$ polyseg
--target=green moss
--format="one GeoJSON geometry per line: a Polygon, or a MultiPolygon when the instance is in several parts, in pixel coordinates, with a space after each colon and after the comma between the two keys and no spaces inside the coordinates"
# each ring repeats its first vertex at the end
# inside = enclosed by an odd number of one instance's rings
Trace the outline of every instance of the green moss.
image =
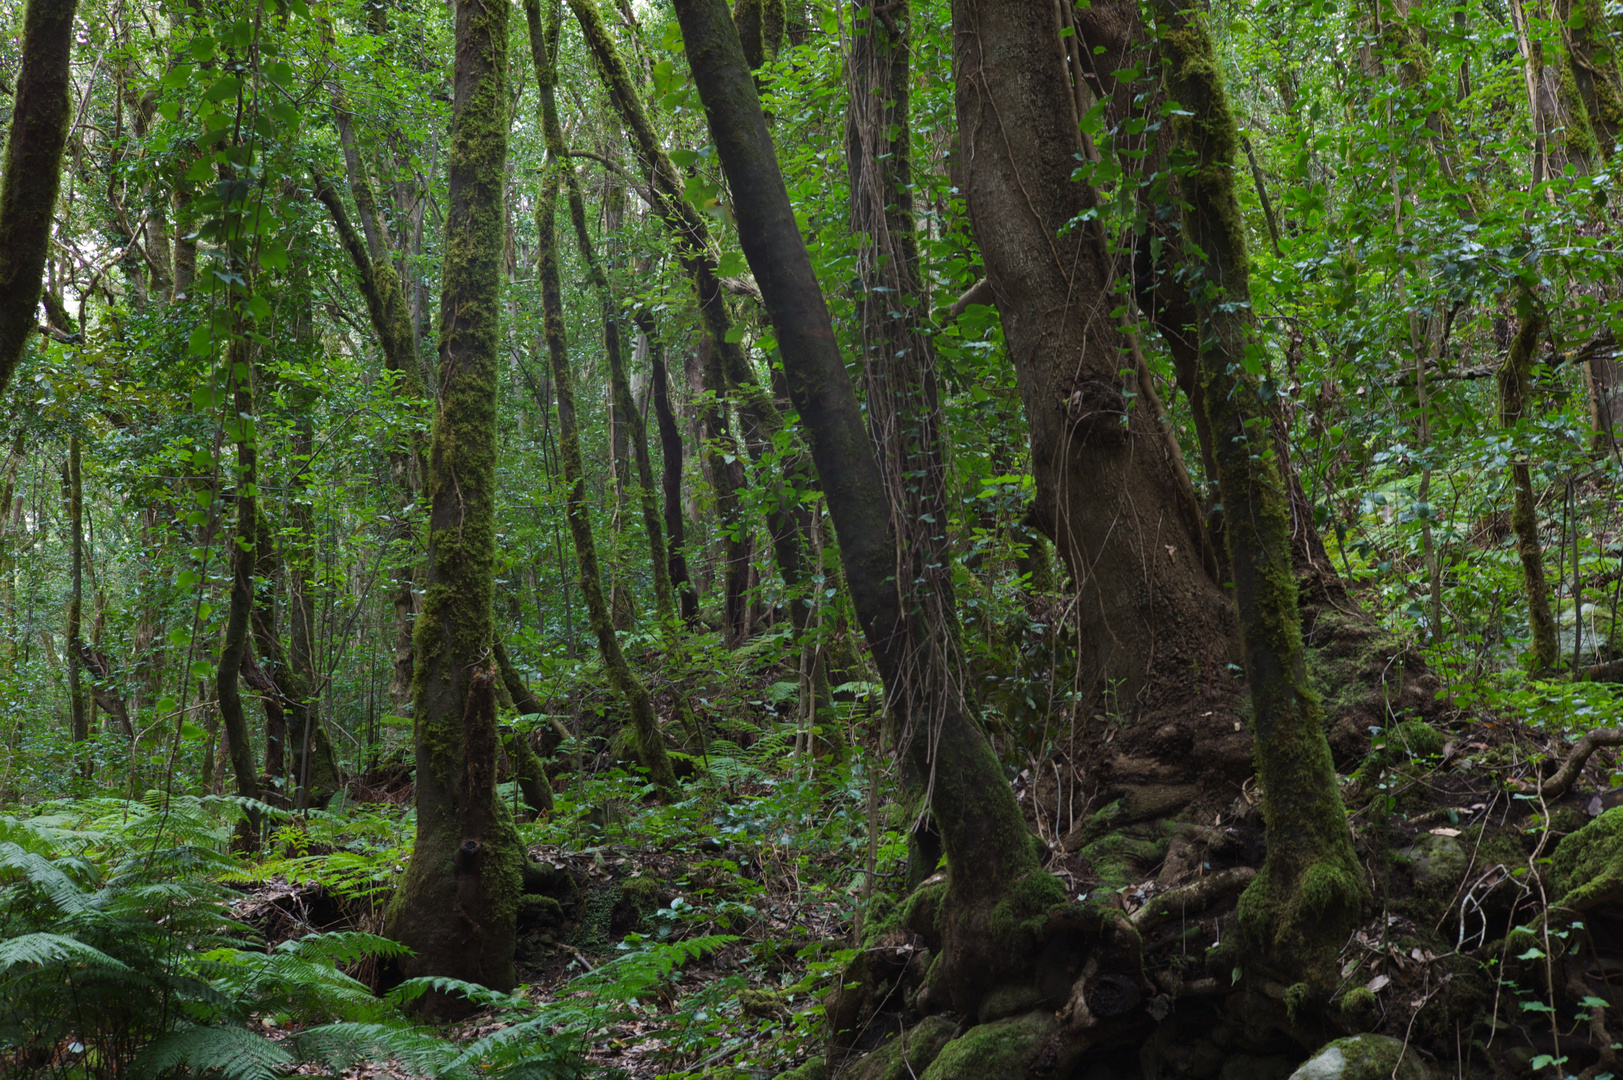
{"type": "Polygon", "coordinates": [[[1143,879],[1145,873],[1164,859],[1168,844],[1166,837],[1145,838],[1124,830],[1107,834],[1082,848],[1081,852],[1097,882],[1097,893],[1109,894],[1143,879]]]}
{"type": "Polygon", "coordinates": [[[1344,1018],[1349,1022],[1355,1024],[1365,1023],[1375,1013],[1377,1006],[1375,994],[1366,987],[1356,986],[1346,992],[1340,1000],[1340,1010],[1344,1018]]]}
{"type": "Polygon", "coordinates": [[[989,921],[989,929],[995,942],[1006,947],[1030,947],[1039,939],[1047,915],[1054,909],[1067,903],[1069,896],[1063,884],[1053,875],[1040,870],[1017,879],[992,908],[989,921]]]}
{"type": "Polygon", "coordinates": [[[923,1074],[922,1080],[969,1080],[973,1078],[1012,1077],[1024,1076],[1045,1041],[1058,1025],[1053,1014],[1046,1011],[1037,1012],[971,1028],[968,1032],[946,1044],[923,1074]]]}
{"type": "Polygon", "coordinates": [[[826,1080],[829,1073],[824,1059],[820,1057],[814,1057],[793,1069],[779,1075],[775,1080],[826,1080]]]}
{"type": "Polygon", "coordinates": [[[1299,982],[1291,985],[1286,989],[1284,1000],[1287,1016],[1290,1022],[1296,1023],[1304,1007],[1310,999],[1310,992],[1307,984],[1299,982]]]}
{"type": "Polygon", "coordinates": [[[1563,838],[1552,857],[1551,880],[1560,906],[1579,912],[1588,911],[1601,906],[1623,903],[1623,806],[1605,812],[1585,826],[1563,838]]]}
{"type": "Polygon", "coordinates": [[[951,1038],[956,1025],[945,1017],[929,1017],[871,1053],[858,1064],[851,1075],[852,1080],[912,1080],[925,1072],[951,1038]]]}
{"type": "Polygon", "coordinates": [[[1293,1075],[1323,1080],[1427,1080],[1429,1073],[1417,1052],[1402,1041],[1388,1036],[1364,1034],[1336,1040],[1323,1047],[1293,1075]]]}

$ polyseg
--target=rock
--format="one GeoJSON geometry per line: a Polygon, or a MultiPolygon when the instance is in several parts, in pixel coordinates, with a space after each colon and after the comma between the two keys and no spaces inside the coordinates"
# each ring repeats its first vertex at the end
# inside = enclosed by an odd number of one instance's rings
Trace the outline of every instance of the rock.
{"type": "Polygon", "coordinates": [[[955,1028],[953,1021],[937,1016],[927,1018],[865,1057],[851,1074],[852,1080],[911,1080],[925,1072],[951,1038],[955,1028]]]}
{"type": "Polygon", "coordinates": [[[998,988],[990,992],[982,1001],[977,1016],[978,1023],[985,1024],[1030,1011],[1043,1004],[1043,995],[1033,986],[1016,984],[998,988]]]}
{"type": "Polygon", "coordinates": [[[1025,1076],[1047,1040],[1058,1026],[1053,1014],[1047,1011],[1039,1011],[973,1028],[960,1037],[947,1043],[923,1075],[921,1080],[989,1080],[1025,1076]]]}
{"type": "Polygon", "coordinates": [[[1468,854],[1456,838],[1434,834],[1424,834],[1411,846],[1400,851],[1398,856],[1409,863],[1411,874],[1417,886],[1426,891],[1445,889],[1452,890],[1459,882],[1469,866],[1468,854]]]}
{"type": "Polygon", "coordinates": [[[826,1080],[828,1072],[824,1058],[814,1057],[797,1067],[779,1075],[775,1080],[826,1080]]]}
{"type": "Polygon", "coordinates": [[[1600,907],[1623,903],[1623,806],[1606,811],[1580,829],[1562,839],[1552,858],[1551,875],[1560,906],[1581,913],[1600,907]]]}
{"type": "Polygon", "coordinates": [[[1289,1080],[1429,1080],[1429,1072],[1416,1051],[1397,1039],[1380,1035],[1365,1034],[1332,1041],[1289,1076],[1289,1080]]]}

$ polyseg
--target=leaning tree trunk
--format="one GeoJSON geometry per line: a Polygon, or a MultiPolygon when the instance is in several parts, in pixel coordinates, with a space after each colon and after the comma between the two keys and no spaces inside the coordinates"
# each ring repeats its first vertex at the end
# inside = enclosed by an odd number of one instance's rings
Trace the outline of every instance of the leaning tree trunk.
{"type": "MultiPolygon", "coordinates": [[[[414,950],[400,965],[402,974],[450,976],[506,991],[515,984],[516,917],[524,856],[511,816],[503,811],[488,780],[495,772],[493,677],[482,671],[493,639],[499,320],[507,145],[507,5],[457,0],[454,77],[440,322],[439,395],[426,488],[430,509],[425,600],[415,628],[414,707],[416,838],[408,871],[386,914],[386,933],[414,950]]],[[[429,994],[423,1007],[434,1015],[465,1013],[466,1001],[429,994]]]]}
{"type": "Polygon", "coordinates": [[[37,325],[36,316],[60,179],[60,164],[70,118],[69,82],[77,0],[29,0],[23,18],[22,66],[17,81],[12,120],[7,142],[4,176],[0,183],[0,393],[4,392],[37,325]]]}
{"type": "MultiPolygon", "coordinates": [[[[1532,642],[1528,658],[1533,671],[1547,671],[1557,663],[1559,651],[1556,629],[1549,603],[1550,591],[1545,572],[1537,519],[1537,500],[1532,486],[1529,461],[1519,456],[1511,465],[1514,504],[1510,523],[1517,539],[1532,642]]],[[[1510,430],[1526,415],[1528,390],[1535,361],[1535,350],[1544,329],[1544,317],[1530,288],[1522,287],[1516,302],[1523,309],[1505,361],[1497,374],[1500,426],[1510,430]]]]}
{"type": "Polygon", "coordinates": [[[906,738],[903,752],[911,768],[927,781],[951,873],[939,971],[957,1009],[971,1015],[987,993],[1001,986],[1030,981],[1040,948],[1045,914],[1066,900],[1061,884],[1041,870],[1011,789],[956,680],[924,674],[915,661],[938,654],[916,636],[927,628],[907,616],[912,589],[895,579],[896,534],[883,481],[805,244],[798,230],[742,46],[723,0],[678,0],[676,7],[690,65],[734,199],[741,243],[776,331],[793,403],[810,435],[811,451],[840,543],[840,554],[855,605],[885,685],[886,704],[906,738]]]}
{"type": "Polygon", "coordinates": [[[1322,995],[1333,990],[1339,976],[1334,959],[1368,900],[1363,871],[1353,847],[1325,734],[1323,706],[1307,677],[1290,538],[1290,501],[1280,476],[1270,418],[1256,375],[1246,371],[1246,356],[1256,348],[1243,229],[1233,179],[1238,135],[1204,18],[1173,0],[1155,0],[1167,93],[1184,107],[1172,124],[1189,169],[1180,179],[1188,264],[1199,273],[1192,288],[1201,322],[1200,376],[1203,406],[1209,418],[1253,712],[1256,763],[1266,825],[1267,853],[1262,869],[1240,900],[1240,922],[1273,966],[1303,976],[1322,995]]]}
{"type": "Polygon", "coordinates": [[[1110,312],[1125,301],[1115,291],[1115,268],[1093,215],[1099,201],[1092,189],[1071,179],[1083,148],[1078,136],[1073,89],[1053,7],[1028,0],[954,0],[955,90],[964,192],[1028,418],[1037,491],[1030,520],[1054,541],[1075,582],[1079,689],[1096,694],[1110,692],[1125,711],[1186,708],[1205,686],[1223,684],[1227,665],[1238,653],[1232,611],[1205,563],[1203,523],[1148,374],[1110,312]]]}
{"type": "MultiPolygon", "coordinates": [[[[557,254],[556,205],[562,170],[568,168],[568,160],[550,152],[546,177],[536,211],[538,256],[537,263],[542,295],[544,335],[547,343],[559,419],[559,454],[566,488],[566,514],[575,544],[580,585],[608,680],[629,707],[637,739],[638,755],[656,787],[666,798],[675,794],[675,776],[647,690],[623,656],[603,592],[589,510],[562,309],[561,286],[557,254]]],[[[539,0],[524,0],[531,47],[541,93],[544,129],[558,125],[554,96],[559,20],[557,9],[543,29],[539,0]]]]}

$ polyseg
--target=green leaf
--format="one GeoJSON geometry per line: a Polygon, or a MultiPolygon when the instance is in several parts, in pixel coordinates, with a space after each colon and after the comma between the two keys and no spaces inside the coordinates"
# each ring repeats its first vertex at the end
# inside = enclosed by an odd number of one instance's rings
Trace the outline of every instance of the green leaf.
{"type": "Polygon", "coordinates": [[[204,94],[203,99],[207,101],[222,101],[236,97],[242,85],[240,79],[234,76],[228,75],[222,77],[212,84],[204,94]]]}
{"type": "Polygon", "coordinates": [[[738,276],[747,272],[748,264],[740,252],[730,250],[723,253],[719,261],[717,270],[718,274],[724,277],[738,276]]]}

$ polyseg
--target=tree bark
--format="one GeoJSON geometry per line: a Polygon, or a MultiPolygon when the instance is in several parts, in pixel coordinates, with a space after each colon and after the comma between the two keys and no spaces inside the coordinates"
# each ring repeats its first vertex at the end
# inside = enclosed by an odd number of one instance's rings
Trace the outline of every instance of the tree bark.
{"type": "Polygon", "coordinates": [[[66,634],[69,650],[69,696],[73,739],[77,743],[84,743],[90,737],[89,704],[82,682],[83,666],[80,656],[84,644],[81,635],[83,592],[84,548],[83,523],[83,497],[80,444],[76,435],[70,435],[68,457],[63,470],[63,484],[68,523],[70,551],[70,596],[67,614],[66,634]]]}
{"type": "Polygon", "coordinates": [[[1200,377],[1203,406],[1209,417],[1252,705],[1257,773],[1261,788],[1268,849],[1263,867],[1241,899],[1240,924],[1273,965],[1304,977],[1320,994],[1332,991],[1337,982],[1336,956],[1369,901],[1362,867],[1354,851],[1325,734],[1323,706],[1307,677],[1290,537],[1291,507],[1278,467],[1270,414],[1260,394],[1260,377],[1247,368],[1247,359],[1259,351],[1251,314],[1246,247],[1233,183],[1238,136],[1203,13],[1184,8],[1179,0],[1155,0],[1167,94],[1186,110],[1173,118],[1173,132],[1190,165],[1180,181],[1187,263],[1199,272],[1191,289],[1201,321],[1200,377]]]}
{"type": "MultiPolygon", "coordinates": [[[[509,814],[501,813],[492,788],[467,780],[494,769],[494,739],[486,740],[478,681],[493,639],[499,319],[508,126],[507,71],[508,5],[459,0],[455,3],[455,56],[439,341],[439,395],[426,488],[430,509],[425,600],[415,628],[414,711],[416,838],[408,871],[386,914],[385,932],[414,950],[399,966],[404,976],[446,975],[506,991],[515,984],[514,954],[523,851],[509,814]]],[[[436,1016],[463,1015],[469,1003],[432,993],[423,999],[423,1011],[436,1016]]]]}
{"type": "Polygon", "coordinates": [[[658,334],[651,315],[639,310],[639,325],[648,342],[652,355],[652,399],[662,451],[662,474],[663,514],[670,582],[677,597],[683,624],[691,628],[697,620],[698,598],[689,576],[685,550],[685,532],[682,511],[683,442],[671,403],[669,378],[665,358],[665,343],[658,334]]]}
{"type": "Polygon", "coordinates": [[[1077,587],[1078,688],[1131,711],[1186,707],[1203,686],[1223,684],[1225,665],[1239,655],[1234,615],[1207,566],[1203,523],[1141,357],[1110,312],[1126,299],[1116,294],[1115,266],[1092,215],[1099,201],[1091,188],[1070,180],[1083,147],[1076,128],[1070,72],[1053,6],[1027,0],[954,0],[955,88],[964,190],[1030,426],[1033,471],[1037,489],[1030,520],[1054,542],[1077,587]]]}
{"type": "Polygon", "coordinates": [[[236,470],[233,500],[236,520],[234,533],[227,542],[232,574],[226,630],[214,684],[237,794],[243,798],[259,799],[258,783],[239,684],[249,636],[254,600],[253,583],[257,537],[257,498],[256,494],[257,452],[252,423],[254,401],[249,376],[249,346],[246,337],[235,337],[228,348],[229,382],[232,390],[230,418],[226,422],[227,434],[236,447],[236,470]]]}
{"type": "MultiPolygon", "coordinates": [[[[1557,634],[1549,603],[1550,590],[1545,572],[1537,519],[1537,502],[1531,480],[1529,463],[1524,459],[1512,462],[1511,475],[1514,501],[1511,522],[1522,567],[1531,641],[1528,659],[1533,671],[1548,671],[1559,661],[1557,634]]],[[[1531,290],[1524,287],[1518,295],[1518,305],[1523,309],[1505,361],[1497,375],[1500,423],[1503,428],[1511,429],[1526,415],[1528,390],[1536,360],[1535,351],[1544,330],[1544,317],[1531,290]]]]}
{"type": "MultiPolygon", "coordinates": [[[[608,680],[629,708],[637,739],[639,758],[664,798],[675,795],[675,778],[648,692],[621,652],[603,592],[589,510],[563,317],[556,237],[556,202],[567,159],[550,153],[537,212],[538,274],[542,291],[543,321],[559,415],[559,454],[567,491],[566,514],[575,544],[580,586],[608,680]]],[[[557,10],[543,29],[539,0],[524,0],[543,113],[556,109],[552,91],[557,79],[556,52],[560,28],[557,10]]],[[[543,128],[557,124],[556,117],[543,117],[543,128]]]]}
{"type": "Polygon", "coordinates": [[[775,327],[793,402],[810,436],[811,450],[840,543],[841,558],[859,617],[877,661],[897,730],[911,734],[901,751],[928,785],[951,871],[942,962],[955,1007],[970,1013],[989,990],[1030,976],[1043,915],[1066,898],[1060,883],[1040,870],[1015,798],[957,683],[920,678],[911,661],[928,653],[928,644],[913,639],[920,626],[905,617],[911,589],[894,579],[896,533],[878,466],[804,241],[798,231],[749,68],[724,0],[678,0],[676,7],[690,64],[735,202],[741,244],[775,327]]]}
{"type": "Polygon", "coordinates": [[[29,0],[23,15],[23,60],[18,79],[6,149],[5,175],[0,182],[0,394],[8,387],[31,335],[35,332],[44,268],[52,230],[54,207],[59,188],[61,157],[68,133],[71,107],[69,89],[77,0],[29,0]]]}

